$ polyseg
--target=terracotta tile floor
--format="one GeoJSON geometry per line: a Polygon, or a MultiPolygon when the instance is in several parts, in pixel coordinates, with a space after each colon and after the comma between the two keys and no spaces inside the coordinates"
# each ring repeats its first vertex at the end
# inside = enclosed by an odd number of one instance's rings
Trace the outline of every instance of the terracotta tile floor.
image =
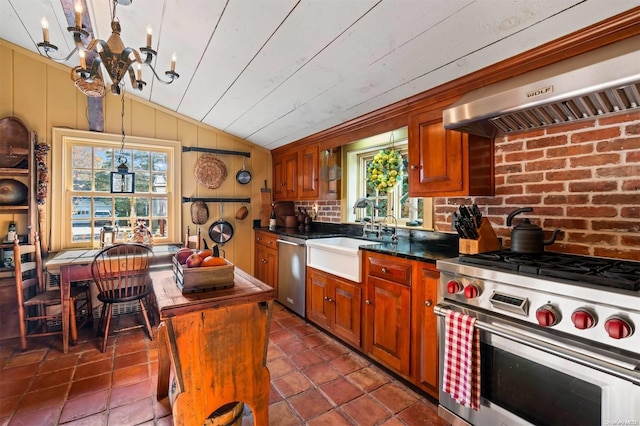
{"type": "MultiPolygon", "coordinates": [[[[29,340],[29,351],[21,352],[17,340],[3,341],[0,347],[0,426],[96,425],[172,425],[172,418],[168,400],[156,401],[157,353],[155,341],[150,341],[141,329],[124,332],[111,336],[106,354],[98,350],[99,341],[90,328],[80,330],[79,344],[71,347],[68,354],[62,354],[60,336],[29,340]]],[[[268,366],[271,374],[270,423],[277,426],[298,425],[441,425],[447,424],[437,416],[437,408],[433,401],[416,393],[373,364],[290,312],[275,303],[273,313],[268,354],[268,366]]],[[[246,409],[242,425],[252,425],[251,413],[246,409]]],[[[135,314],[118,317],[119,322],[136,321],[135,314]]]]}

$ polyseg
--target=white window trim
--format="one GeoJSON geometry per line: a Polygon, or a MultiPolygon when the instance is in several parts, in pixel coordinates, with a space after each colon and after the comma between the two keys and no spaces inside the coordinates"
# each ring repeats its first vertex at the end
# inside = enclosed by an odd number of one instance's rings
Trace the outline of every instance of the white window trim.
{"type": "MultiPolygon", "coordinates": [[[[84,243],[72,243],[67,236],[70,235],[72,185],[70,160],[71,154],[71,146],[78,143],[94,145],[111,146],[119,149],[122,141],[122,135],[101,133],[54,127],[52,131],[51,156],[51,174],[49,195],[50,239],[50,251],[75,248],[91,248],[94,242],[84,243]]],[[[124,148],[146,150],[157,146],[168,151],[167,178],[166,195],[168,199],[167,204],[167,216],[171,218],[167,233],[166,242],[181,241],[181,228],[182,218],[181,197],[179,181],[181,174],[181,142],[177,141],[126,136],[124,148]]]]}
{"type": "MultiPolygon", "coordinates": [[[[358,158],[363,152],[367,152],[377,148],[382,149],[390,145],[390,134],[393,133],[396,144],[401,144],[408,141],[408,129],[405,127],[394,131],[385,133],[357,141],[351,145],[343,148],[343,154],[342,161],[346,166],[346,177],[343,172],[343,179],[345,183],[343,187],[345,193],[343,200],[347,205],[342,210],[342,221],[346,223],[357,223],[357,214],[353,210],[353,204],[360,195],[367,182],[358,181],[354,182],[349,176],[361,176],[360,164],[358,158]]],[[[433,229],[434,224],[433,215],[433,198],[423,198],[423,209],[424,213],[422,226],[415,226],[407,227],[407,229],[425,230],[429,229],[433,229]]],[[[404,228],[407,220],[399,220],[399,226],[404,228]]],[[[403,179],[408,179],[408,170],[405,170],[403,179]]]]}

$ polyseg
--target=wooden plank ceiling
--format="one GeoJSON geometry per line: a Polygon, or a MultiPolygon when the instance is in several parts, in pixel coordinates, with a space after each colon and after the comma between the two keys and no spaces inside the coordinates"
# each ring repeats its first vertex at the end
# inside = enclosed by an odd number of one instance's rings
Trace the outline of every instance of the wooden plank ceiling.
{"type": "MultiPolygon", "coordinates": [[[[155,65],[161,75],[168,69],[172,54],[176,53],[179,79],[169,86],[151,81],[150,70],[143,71],[147,86],[143,91],[130,93],[269,149],[273,149],[439,85],[638,6],[637,0],[241,0],[134,0],[130,6],[117,6],[117,15],[122,27],[122,38],[127,46],[138,48],[145,44],[147,26],[153,29],[152,47],[159,52],[155,65]]],[[[35,52],[42,38],[41,19],[45,16],[49,22],[51,40],[65,56],[73,47],[61,0],[0,0],[0,38],[35,52]]],[[[89,19],[95,36],[106,40],[110,34],[112,0],[84,0],[86,5],[85,21],[89,19]]],[[[77,56],[67,63],[71,68],[79,63],[77,56]]],[[[69,90],[76,90],[70,82],[69,90]]]]}

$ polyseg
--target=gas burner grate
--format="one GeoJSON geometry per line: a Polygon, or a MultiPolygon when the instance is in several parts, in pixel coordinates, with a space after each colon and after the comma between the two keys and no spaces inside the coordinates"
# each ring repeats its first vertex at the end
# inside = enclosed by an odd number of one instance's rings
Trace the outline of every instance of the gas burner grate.
{"type": "Polygon", "coordinates": [[[459,263],[487,266],[511,271],[565,279],[582,283],[586,283],[635,291],[640,290],[640,263],[636,262],[558,253],[526,254],[514,253],[508,250],[502,250],[494,252],[460,256],[459,263]]]}

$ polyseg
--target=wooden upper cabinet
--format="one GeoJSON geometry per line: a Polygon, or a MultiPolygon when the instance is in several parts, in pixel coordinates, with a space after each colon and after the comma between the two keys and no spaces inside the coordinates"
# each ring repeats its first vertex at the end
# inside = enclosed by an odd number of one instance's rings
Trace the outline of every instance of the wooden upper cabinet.
{"type": "Polygon", "coordinates": [[[273,163],[274,185],[273,194],[274,200],[319,199],[319,147],[316,145],[302,148],[298,150],[289,150],[273,155],[273,163]]]}
{"type": "Polygon", "coordinates": [[[298,151],[286,152],[273,157],[273,163],[274,183],[273,196],[274,200],[293,199],[298,198],[298,151]]]}
{"type": "Polygon", "coordinates": [[[482,137],[445,129],[442,124],[441,109],[414,114],[409,117],[409,195],[413,197],[426,196],[439,196],[494,195],[494,150],[493,139],[482,137]]]}
{"type": "Polygon", "coordinates": [[[319,194],[319,151],[318,146],[310,146],[300,150],[299,157],[299,191],[298,198],[317,199],[319,194]]]}

